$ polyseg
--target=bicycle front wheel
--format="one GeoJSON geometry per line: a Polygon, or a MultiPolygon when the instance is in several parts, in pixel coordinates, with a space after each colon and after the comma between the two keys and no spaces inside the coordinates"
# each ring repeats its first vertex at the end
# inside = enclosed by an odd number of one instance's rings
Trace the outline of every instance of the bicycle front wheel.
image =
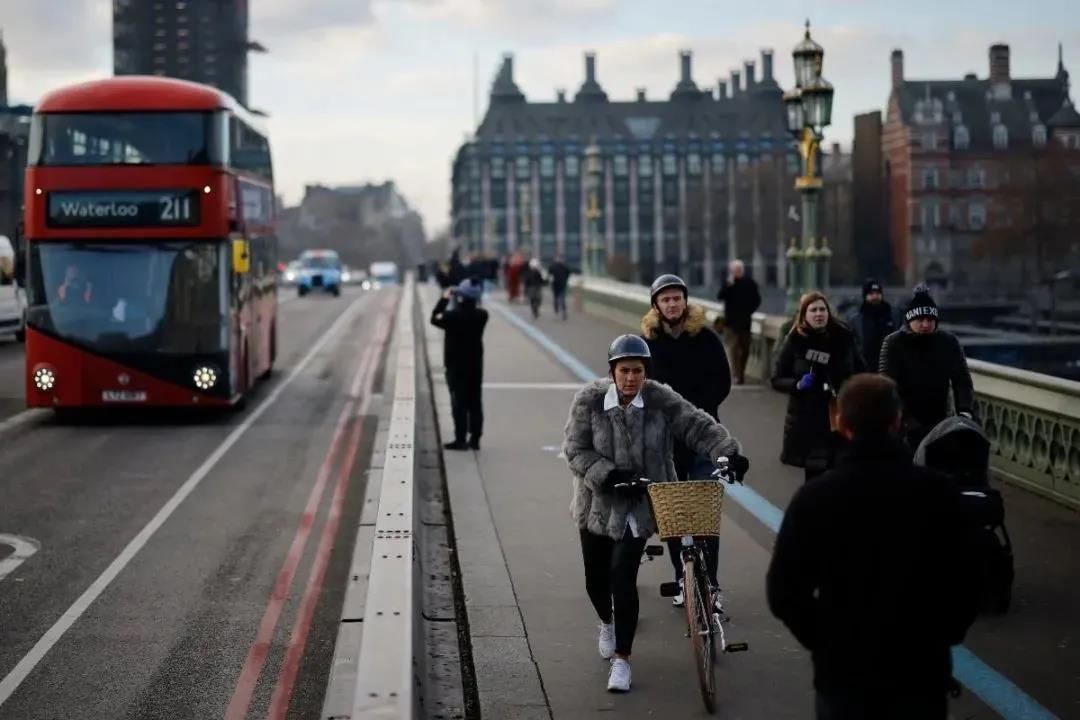
{"type": "Polygon", "coordinates": [[[702,699],[708,713],[715,713],[716,680],[715,663],[715,642],[712,630],[712,601],[709,586],[704,576],[704,568],[696,567],[695,559],[691,558],[684,561],[684,587],[685,607],[695,666],[697,670],[702,699]]]}

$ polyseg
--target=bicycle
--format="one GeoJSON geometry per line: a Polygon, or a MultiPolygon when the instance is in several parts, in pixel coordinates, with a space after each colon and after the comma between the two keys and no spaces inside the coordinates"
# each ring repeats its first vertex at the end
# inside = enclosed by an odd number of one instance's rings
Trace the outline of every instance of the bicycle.
{"type": "MultiPolygon", "coordinates": [[[[645,479],[619,485],[623,487],[642,486],[646,489],[662,540],[679,537],[682,545],[681,556],[684,568],[685,609],[688,629],[703,702],[708,713],[714,713],[716,708],[716,668],[717,646],[723,654],[749,650],[748,642],[728,643],[723,625],[727,621],[716,609],[715,601],[719,589],[712,586],[707,575],[703,537],[718,535],[724,483],[731,484],[737,481],[728,466],[728,458],[718,458],[718,468],[713,474],[714,480],[701,480],[655,483],[645,479]]],[[[660,585],[660,595],[673,598],[680,590],[678,582],[667,582],[660,585]]],[[[662,546],[651,546],[646,549],[649,556],[662,555],[662,546]]]]}

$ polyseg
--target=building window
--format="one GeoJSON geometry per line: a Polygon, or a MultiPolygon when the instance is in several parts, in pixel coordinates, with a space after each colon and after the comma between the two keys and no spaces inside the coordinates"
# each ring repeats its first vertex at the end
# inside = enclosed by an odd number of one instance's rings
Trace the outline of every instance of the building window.
{"type": "Polygon", "coordinates": [[[518,179],[528,179],[530,176],[530,159],[526,156],[518,156],[515,160],[515,177],[518,179]]]}
{"type": "Polygon", "coordinates": [[[579,174],[580,162],[578,157],[573,155],[565,157],[564,164],[565,175],[568,177],[577,177],[579,174]]]}
{"type": "Polygon", "coordinates": [[[985,185],[985,173],[983,169],[978,167],[973,167],[968,169],[968,186],[971,188],[983,188],[985,185]]]}
{"type": "Polygon", "coordinates": [[[711,160],[711,169],[713,175],[721,175],[725,172],[726,164],[726,157],[721,153],[717,152],[712,155],[711,160]]]}
{"type": "Polygon", "coordinates": [[[554,157],[549,155],[543,155],[540,159],[540,165],[539,169],[541,177],[554,177],[554,157]]]}
{"type": "Polygon", "coordinates": [[[652,159],[650,155],[640,155],[638,161],[638,175],[644,177],[652,176],[652,159]]]}
{"type": "Polygon", "coordinates": [[[166,61],[165,57],[163,56],[155,56],[153,60],[155,65],[164,65],[166,61]]]}
{"type": "Polygon", "coordinates": [[[960,150],[964,150],[968,149],[970,142],[970,134],[965,125],[958,125],[954,131],[954,144],[956,149],[960,150]]]}
{"type": "Polygon", "coordinates": [[[155,36],[160,38],[166,36],[166,31],[164,28],[160,28],[155,31],[155,36]]]}
{"type": "Polygon", "coordinates": [[[181,28],[177,29],[177,36],[180,37],[187,37],[189,34],[189,30],[186,28],[181,28]]]}
{"type": "Polygon", "coordinates": [[[788,175],[797,175],[799,172],[799,156],[794,153],[789,153],[786,155],[787,171],[788,175]]]}
{"type": "Polygon", "coordinates": [[[940,227],[940,207],[938,203],[934,202],[926,202],[922,204],[922,223],[923,227],[940,227]]]}
{"type": "Polygon", "coordinates": [[[921,146],[924,151],[935,151],[937,148],[937,136],[935,132],[924,132],[921,136],[921,146]]]}
{"type": "Polygon", "coordinates": [[[699,176],[702,172],[702,167],[701,156],[697,153],[690,153],[686,158],[688,174],[692,176],[699,176]]]}
{"type": "Polygon", "coordinates": [[[186,42],[179,42],[177,45],[177,51],[186,51],[190,49],[190,43],[186,42]]]}
{"type": "Polygon", "coordinates": [[[209,64],[215,63],[216,61],[216,55],[212,54],[209,54],[205,56],[204,61],[209,64]]]}
{"type": "Polygon", "coordinates": [[[1008,145],[1008,133],[1005,126],[999,124],[994,126],[993,133],[993,141],[995,149],[1007,149],[1008,145]]]}
{"type": "Polygon", "coordinates": [[[505,176],[505,166],[502,158],[495,158],[491,160],[490,173],[490,177],[500,179],[505,176]]]}
{"type": "Polygon", "coordinates": [[[1033,129],[1033,143],[1035,147],[1040,148],[1045,147],[1047,140],[1047,135],[1045,126],[1038,124],[1033,129]]]}
{"type": "Polygon", "coordinates": [[[155,43],[153,46],[153,50],[156,52],[164,52],[168,46],[164,43],[155,43]]]}
{"type": "Polygon", "coordinates": [[[937,168],[929,167],[923,169],[923,185],[924,189],[938,189],[938,172],[937,168]]]}
{"type": "Polygon", "coordinates": [[[628,175],[628,159],[626,155],[619,154],[614,157],[613,162],[613,172],[616,177],[623,177],[628,175]]]}
{"type": "Polygon", "coordinates": [[[678,170],[677,165],[677,160],[675,154],[670,152],[664,154],[662,160],[663,167],[662,171],[664,175],[676,175],[678,170]]]}
{"type": "Polygon", "coordinates": [[[187,2],[183,0],[178,0],[176,3],[176,9],[180,11],[185,10],[187,6],[187,2]]]}
{"type": "Polygon", "coordinates": [[[177,62],[181,64],[185,64],[189,63],[189,57],[185,55],[181,55],[177,56],[177,62]]]}
{"type": "Polygon", "coordinates": [[[739,153],[737,157],[737,166],[739,170],[743,170],[747,168],[749,164],[749,156],[745,153],[739,153]]]}
{"type": "Polygon", "coordinates": [[[986,207],[984,201],[974,201],[969,204],[968,211],[968,221],[971,229],[977,231],[982,230],[986,224],[986,207]]]}

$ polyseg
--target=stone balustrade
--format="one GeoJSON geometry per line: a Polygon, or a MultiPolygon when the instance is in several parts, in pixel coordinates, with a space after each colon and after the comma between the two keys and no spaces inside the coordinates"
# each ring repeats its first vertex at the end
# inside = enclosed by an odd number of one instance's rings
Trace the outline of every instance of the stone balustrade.
{"type": "MultiPolygon", "coordinates": [[[[968,363],[975,387],[978,417],[992,443],[992,468],[1001,479],[1080,510],[1080,383],[1000,365],[969,359],[968,363]]],[[[594,278],[576,278],[572,289],[578,309],[625,324],[636,331],[642,315],[649,309],[648,289],[641,286],[594,278]]],[[[756,313],[753,322],[753,339],[747,370],[747,377],[764,382],[769,376],[781,329],[787,318],[756,313]]],[[[693,302],[704,307],[710,321],[723,314],[723,304],[692,297],[693,302]]]]}

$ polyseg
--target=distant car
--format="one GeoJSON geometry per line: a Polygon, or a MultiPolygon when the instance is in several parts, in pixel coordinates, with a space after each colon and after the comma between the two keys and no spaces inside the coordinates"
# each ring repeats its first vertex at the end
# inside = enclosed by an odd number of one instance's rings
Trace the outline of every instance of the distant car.
{"type": "Polygon", "coordinates": [[[23,340],[25,312],[25,297],[23,292],[16,282],[15,275],[15,251],[13,245],[6,236],[0,235],[0,334],[13,333],[18,340],[23,340]]]}
{"type": "Polygon", "coordinates": [[[340,258],[336,252],[331,250],[310,250],[304,252],[300,257],[296,280],[299,296],[303,296],[312,291],[323,290],[335,296],[339,296],[341,292],[342,280],[342,264],[340,258]]]}
{"type": "Polygon", "coordinates": [[[294,286],[297,284],[297,280],[301,266],[300,260],[294,260],[287,264],[282,274],[282,284],[290,286],[294,286]]]}

